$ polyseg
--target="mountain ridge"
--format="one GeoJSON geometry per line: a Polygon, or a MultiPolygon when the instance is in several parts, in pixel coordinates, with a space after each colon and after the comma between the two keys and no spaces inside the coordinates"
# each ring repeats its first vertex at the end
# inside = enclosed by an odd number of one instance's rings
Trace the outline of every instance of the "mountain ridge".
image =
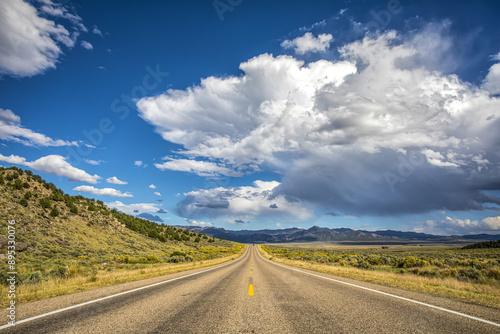
{"type": "Polygon", "coordinates": [[[370,231],[347,228],[333,228],[314,226],[308,229],[298,228],[250,230],[228,230],[218,227],[212,227],[188,226],[176,225],[175,227],[189,230],[198,233],[202,233],[217,238],[223,238],[227,240],[244,243],[275,243],[298,242],[313,242],[317,241],[330,242],[355,241],[381,241],[393,242],[402,241],[430,241],[455,242],[499,240],[500,235],[481,234],[467,235],[458,235],[446,236],[407,231],[387,230],[370,231]]]}

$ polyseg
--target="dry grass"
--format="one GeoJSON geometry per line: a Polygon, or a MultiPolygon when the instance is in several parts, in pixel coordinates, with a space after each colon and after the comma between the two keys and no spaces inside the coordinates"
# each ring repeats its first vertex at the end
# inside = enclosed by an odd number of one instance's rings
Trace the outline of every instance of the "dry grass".
{"type": "MultiPolygon", "coordinates": [[[[16,300],[19,303],[25,303],[57,296],[69,294],[122,283],[140,280],[148,278],[171,274],[189,270],[211,266],[223,263],[234,259],[242,255],[245,249],[243,247],[239,254],[234,254],[230,256],[214,259],[196,262],[173,264],[160,264],[150,265],[146,268],[130,269],[115,269],[111,271],[101,270],[90,276],[77,276],[69,278],[60,278],[52,279],[34,284],[22,284],[17,287],[16,300]]],[[[0,307],[6,307],[9,301],[7,297],[8,288],[5,286],[0,286],[0,307]]]]}
{"type": "Polygon", "coordinates": [[[500,309],[500,288],[493,286],[476,283],[459,281],[452,278],[432,278],[413,275],[404,275],[392,272],[366,270],[350,267],[323,264],[273,257],[259,246],[258,248],[262,255],[268,259],[281,263],[301,268],[360,280],[370,282],[421,292],[428,293],[438,296],[446,297],[500,309]]]}

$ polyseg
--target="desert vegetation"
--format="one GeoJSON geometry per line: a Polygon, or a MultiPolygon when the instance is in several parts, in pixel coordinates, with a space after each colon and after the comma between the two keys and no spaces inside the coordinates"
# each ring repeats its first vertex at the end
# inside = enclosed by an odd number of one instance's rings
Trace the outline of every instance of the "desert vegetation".
{"type": "Polygon", "coordinates": [[[7,169],[0,166],[0,260],[0,305],[4,306],[7,300],[7,229],[8,221],[15,220],[17,282],[19,303],[62,294],[184,270],[216,263],[230,259],[241,252],[243,245],[166,225],[159,224],[111,210],[102,202],[80,196],[70,196],[32,172],[13,167],[7,169]]]}
{"type": "MultiPolygon", "coordinates": [[[[470,246],[466,248],[412,249],[392,249],[387,246],[376,249],[312,249],[271,245],[264,245],[260,247],[269,257],[281,262],[306,268],[364,280],[426,292],[475,302],[500,308],[500,248],[475,248],[470,246]]],[[[484,243],[487,246],[494,243],[484,243]]]]}

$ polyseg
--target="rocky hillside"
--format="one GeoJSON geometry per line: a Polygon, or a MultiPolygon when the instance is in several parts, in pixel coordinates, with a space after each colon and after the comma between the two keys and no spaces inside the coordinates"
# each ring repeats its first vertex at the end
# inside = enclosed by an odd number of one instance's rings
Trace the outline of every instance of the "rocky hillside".
{"type": "MultiPolygon", "coordinates": [[[[17,261],[21,271],[29,276],[31,272],[40,271],[44,276],[57,275],[66,272],[76,263],[81,268],[110,263],[132,263],[193,260],[213,257],[235,248],[236,244],[232,242],[213,238],[200,233],[159,224],[111,210],[100,201],[79,196],[70,196],[64,193],[53,184],[30,172],[14,167],[7,169],[0,167],[0,258],[7,258],[7,226],[10,221],[14,221],[17,261]]],[[[2,261],[0,271],[6,273],[6,261],[2,261]]]]}

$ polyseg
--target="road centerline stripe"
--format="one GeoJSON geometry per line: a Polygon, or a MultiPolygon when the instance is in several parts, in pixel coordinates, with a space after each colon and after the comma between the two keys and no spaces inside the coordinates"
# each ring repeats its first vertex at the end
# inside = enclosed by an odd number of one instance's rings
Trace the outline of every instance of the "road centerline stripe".
{"type": "Polygon", "coordinates": [[[250,296],[254,296],[254,291],[253,284],[249,284],[248,295],[250,296]]]}

